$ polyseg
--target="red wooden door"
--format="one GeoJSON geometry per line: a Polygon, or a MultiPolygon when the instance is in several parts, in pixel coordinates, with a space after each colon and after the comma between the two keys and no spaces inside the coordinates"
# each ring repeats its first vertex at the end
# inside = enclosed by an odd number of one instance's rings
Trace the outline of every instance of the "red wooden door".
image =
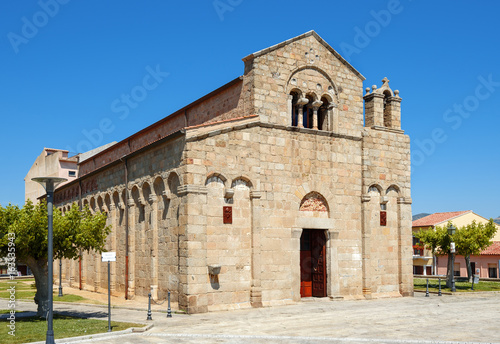
{"type": "Polygon", "coordinates": [[[300,288],[301,297],[326,297],[326,239],[323,231],[319,230],[306,230],[302,233],[300,245],[300,258],[301,280],[301,290],[300,288]]]}
{"type": "Polygon", "coordinates": [[[312,255],[311,259],[312,263],[312,297],[326,297],[326,246],[326,242],[324,232],[319,230],[314,230],[316,231],[311,231],[312,255]]]}

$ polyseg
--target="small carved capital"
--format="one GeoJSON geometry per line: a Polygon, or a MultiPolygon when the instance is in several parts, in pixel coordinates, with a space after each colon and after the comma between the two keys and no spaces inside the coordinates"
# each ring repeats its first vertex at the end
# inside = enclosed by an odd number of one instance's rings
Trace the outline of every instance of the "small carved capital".
{"type": "Polygon", "coordinates": [[[324,103],[321,101],[317,100],[315,101],[311,104],[314,110],[316,110],[324,103]]]}
{"type": "Polygon", "coordinates": [[[309,99],[307,98],[301,98],[299,99],[298,99],[296,104],[300,106],[301,106],[305,105],[309,103],[309,99]]]}

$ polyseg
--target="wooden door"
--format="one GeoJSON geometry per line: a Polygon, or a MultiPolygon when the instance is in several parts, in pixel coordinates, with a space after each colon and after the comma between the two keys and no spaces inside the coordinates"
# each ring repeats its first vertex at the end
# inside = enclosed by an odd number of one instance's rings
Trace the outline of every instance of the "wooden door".
{"type": "Polygon", "coordinates": [[[312,297],[326,297],[326,242],[324,232],[319,230],[311,231],[312,255],[311,259],[312,263],[312,297]]]}
{"type": "Polygon", "coordinates": [[[301,285],[301,290],[300,288],[301,297],[326,297],[326,240],[324,231],[320,230],[306,230],[303,231],[301,238],[300,253],[301,285]]]}

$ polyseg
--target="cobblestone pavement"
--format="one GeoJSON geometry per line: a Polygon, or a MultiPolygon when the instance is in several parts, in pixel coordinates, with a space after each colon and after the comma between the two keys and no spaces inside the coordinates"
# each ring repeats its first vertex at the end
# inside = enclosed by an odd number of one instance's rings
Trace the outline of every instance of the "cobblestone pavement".
{"type": "MultiPolygon", "coordinates": [[[[139,310],[121,307],[112,309],[112,319],[148,324],[153,323],[154,327],[142,333],[119,333],[104,334],[101,338],[70,340],[72,342],[85,342],[118,344],[141,343],[246,343],[258,344],[263,343],[337,343],[341,344],[356,343],[500,343],[499,325],[500,317],[500,293],[479,293],[472,295],[444,295],[440,297],[432,293],[429,298],[418,292],[415,297],[404,298],[350,301],[325,301],[303,302],[289,306],[241,310],[190,315],[174,314],[172,318],[167,318],[165,313],[166,305],[161,310],[153,311],[153,321],[146,321],[147,313],[146,308],[139,310]]],[[[90,305],[55,303],[55,311],[107,319],[107,307],[90,305]]],[[[31,303],[18,302],[18,310],[36,310],[35,305],[31,303]]],[[[6,309],[6,301],[0,300],[1,309],[6,309]]],[[[57,344],[69,342],[69,340],[57,340],[57,344]]]]}

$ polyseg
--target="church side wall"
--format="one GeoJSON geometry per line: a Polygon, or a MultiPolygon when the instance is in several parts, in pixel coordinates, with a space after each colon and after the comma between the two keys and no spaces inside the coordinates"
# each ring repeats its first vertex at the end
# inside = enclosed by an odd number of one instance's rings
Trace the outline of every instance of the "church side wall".
{"type": "MultiPolygon", "coordinates": [[[[165,298],[168,290],[172,292],[172,300],[177,302],[179,276],[178,275],[179,260],[178,253],[178,209],[180,201],[176,191],[181,182],[176,172],[180,164],[184,143],[182,139],[166,143],[128,160],[129,224],[129,297],[136,295],[146,296],[155,285],[155,298],[165,298]]],[[[125,203],[124,164],[118,164],[81,181],[84,185],[89,182],[95,186],[82,194],[82,204],[88,204],[92,211],[105,211],[108,215],[107,223],[112,226],[112,231],[107,239],[106,250],[117,252],[117,261],[111,264],[112,289],[115,295],[125,295],[125,203]]],[[[93,252],[83,254],[82,265],[82,289],[103,292],[107,291],[107,263],[100,262],[100,255],[93,252]]],[[[79,287],[79,260],[71,261],[65,260],[63,264],[68,273],[63,273],[66,282],[74,287],[79,287]]],[[[79,199],[75,198],[57,206],[61,208],[66,208],[79,199]]],[[[54,270],[57,276],[58,267],[54,270]]],[[[62,188],[59,192],[65,192],[62,188]]]]}

